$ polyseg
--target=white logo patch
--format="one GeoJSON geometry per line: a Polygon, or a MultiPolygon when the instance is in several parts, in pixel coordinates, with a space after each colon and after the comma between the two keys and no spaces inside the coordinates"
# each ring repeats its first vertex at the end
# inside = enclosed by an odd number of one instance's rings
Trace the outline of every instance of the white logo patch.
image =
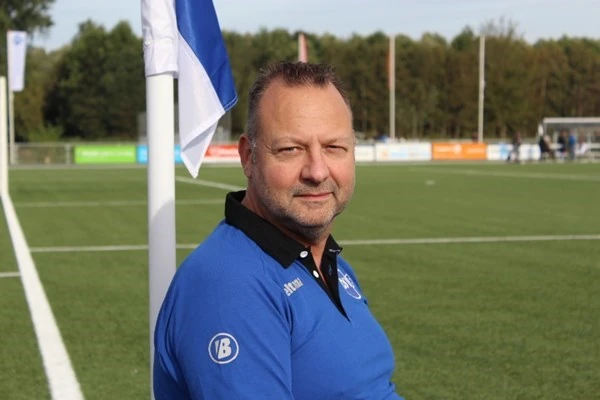
{"type": "Polygon", "coordinates": [[[283,286],[285,292],[288,297],[290,296],[301,287],[303,286],[303,282],[299,279],[301,278],[297,278],[292,281],[287,283],[283,286]]]}
{"type": "Polygon", "coordinates": [[[212,338],[209,344],[208,350],[210,358],[217,364],[227,364],[235,360],[239,353],[239,347],[237,341],[232,335],[225,333],[219,333],[212,338]]]}
{"type": "Polygon", "coordinates": [[[340,283],[347,293],[352,297],[356,299],[361,299],[362,297],[357,288],[351,277],[338,268],[338,279],[340,283]]]}

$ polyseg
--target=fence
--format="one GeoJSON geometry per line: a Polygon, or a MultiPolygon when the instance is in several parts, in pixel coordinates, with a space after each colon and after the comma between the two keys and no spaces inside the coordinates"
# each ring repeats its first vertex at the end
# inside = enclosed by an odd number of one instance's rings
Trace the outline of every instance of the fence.
{"type": "MultiPolygon", "coordinates": [[[[13,165],[55,165],[110,164],[147,164],[147,145],[131,143],[47,143],[29,144],[17,143],[15,147],[13,165]]],[[[360,143],[356,149],[356,160],[364,162],[389,162],[447,160],[460,160],[499,161],[507,159],[512,150],[511,144],[482,144],[462,142],[396,142],[360,143]]],[[[237,144],[216,144],[210,146],[205,157],[205,163],[238,163],[237,144]]],[[[585,147],[580,147],[586,152],[577,152],[577,160],[586,161],[600,161],[600,143],[585,143],[585,147]]],[[[540,151],[537,144],[522,144],[520,150],[520,160],[534,162],[540,160],[540,151]]],[[[176,163],[181,163],[180,149],[177,145],[174,150],[176,163]]]]}

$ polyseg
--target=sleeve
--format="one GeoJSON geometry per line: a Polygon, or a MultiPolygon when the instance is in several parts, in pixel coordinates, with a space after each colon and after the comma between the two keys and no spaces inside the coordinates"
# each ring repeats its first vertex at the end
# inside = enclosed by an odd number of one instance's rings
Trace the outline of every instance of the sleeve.
{"type": "Polygon", "coordinates": [[[190,398],[195,400],[244,399],[293,399],[291,380],[291,337],[287,301],[281,288],[262,274],[239,273],[236,277],[217,268],[215,273],[198,275],[185,273],[178,276],[167,296],[156,330],[155,391],[156,399],[190,398]],[[186,397],[173,397],[177,393],[186,393],[186,397]]]}

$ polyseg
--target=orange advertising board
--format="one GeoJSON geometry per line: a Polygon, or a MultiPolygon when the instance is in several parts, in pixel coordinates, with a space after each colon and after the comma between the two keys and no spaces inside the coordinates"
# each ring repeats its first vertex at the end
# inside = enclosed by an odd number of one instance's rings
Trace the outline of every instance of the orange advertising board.
{"type": "Polygon", "coordinates": [[[238,157],[238,144],[221,144],[219,145],[210,145],[207,150],[206,155],[207,157],[222,158],[238,157]]]}
{"type": "Polygon", "coordinates": [[[204,161],[210,163],[224,163],[239,162],[240,158],[238,152],[238,144],[216,144],[214,145],[210,145],[207,150],[204,161]]]}
{"type": "Polygon", "coordinates": [[[487,160],[487,153],[486,144],[482,143],[434,143],[432,145],[432,160],[487,160]]]}

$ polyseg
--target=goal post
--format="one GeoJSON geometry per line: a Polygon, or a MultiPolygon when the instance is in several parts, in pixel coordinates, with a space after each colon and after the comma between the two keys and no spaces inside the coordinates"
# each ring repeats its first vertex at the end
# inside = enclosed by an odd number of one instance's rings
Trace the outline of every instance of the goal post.
{"type": "Polygon", "coordinates": [[[568,139],[568,135],[574,135],[576,146],[573,150],[572,156],[577,158],[594,159],[600,159],[600,117],[549,117],[542,120],[542,130],[540,134],[549,136],[555,149],[559,148],[564,145],[560,143],[560,136],[563,135],[563,140],[567,143],[565,151],[569,152],[568,139]]]}

